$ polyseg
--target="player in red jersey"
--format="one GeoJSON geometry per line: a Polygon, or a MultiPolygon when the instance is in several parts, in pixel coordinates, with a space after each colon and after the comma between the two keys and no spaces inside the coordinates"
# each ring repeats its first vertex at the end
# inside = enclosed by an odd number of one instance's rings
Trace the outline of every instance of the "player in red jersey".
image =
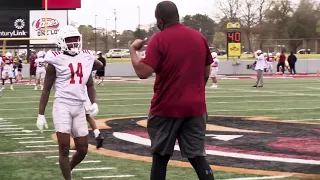
{"type": "Polygon", "coordinates": [[[10,89],[13,90],[13,80],[12,82],[13,74],[13,61],[12,54],[9,52],[7,52],[3,58],[2,56],[2,70],[1,74],[2,78],[2,86],[1,91],[5,89],[5,82],[8,78],[10,81],[10,89]]]}

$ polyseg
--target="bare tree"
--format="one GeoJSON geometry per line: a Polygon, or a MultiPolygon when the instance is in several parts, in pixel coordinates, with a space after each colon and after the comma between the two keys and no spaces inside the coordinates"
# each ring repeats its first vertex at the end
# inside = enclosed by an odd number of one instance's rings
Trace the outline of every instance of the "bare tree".
{"type": "MultiPolygon", "coordinates": [[[[241,0],[216,0],[216,2],[217,6],[222,13],[223,18],[224,17],[226,17],[231,21],[237,21],[239,17],[238,14],[241,7],[241,0]]],[[[221,16],[220,18],[222,18],[221,16]]]]}

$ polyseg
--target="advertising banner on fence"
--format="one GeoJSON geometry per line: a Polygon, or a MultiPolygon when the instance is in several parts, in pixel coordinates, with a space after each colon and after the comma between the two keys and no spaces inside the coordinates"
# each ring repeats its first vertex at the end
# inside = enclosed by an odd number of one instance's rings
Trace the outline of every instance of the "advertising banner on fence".
{"type": "Polygon", "coordinates": [[[67,11],[65,10],[49,10],[47,14],[47,22],[46,24],[45,17],[45,11],[39,10],[35,10],[37,11],[30,11],[30,38],[38,38],[45,37],[45,26],[47,25],[48,29],[47,34],[47,40],[30,40],[30,44],[51,44],[55,43],[57,34],[60,28],[66,25],[67,25],[67,11]]]}
{"type": "Polygon", "coordinates": [[[0,10],[0,38],[29,38],[29,11],[27,10],[0,10]]]}

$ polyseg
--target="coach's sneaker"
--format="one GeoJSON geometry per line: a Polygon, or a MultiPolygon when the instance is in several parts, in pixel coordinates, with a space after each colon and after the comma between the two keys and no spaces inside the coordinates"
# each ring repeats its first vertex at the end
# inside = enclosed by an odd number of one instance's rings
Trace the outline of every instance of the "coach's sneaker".
{"type": "Polygon", "coordinates": [[[217,84],[213,84],[210,88],[218,88],[217,84]]]}

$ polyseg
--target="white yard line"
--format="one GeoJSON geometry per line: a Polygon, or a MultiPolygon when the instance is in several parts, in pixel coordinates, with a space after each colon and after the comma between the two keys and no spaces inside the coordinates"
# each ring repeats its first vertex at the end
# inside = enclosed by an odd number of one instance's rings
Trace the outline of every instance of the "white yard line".
{"type": "Polygon", "coordinates": [[[25,141],[19,142],[17,143],[24,144],[31,144],[44,143],[50,143],[54,142],[51,140],[47,140],[49,141],[25,141]]]}
{"type": "Polygon", "coordinates": [[[95,171],[104,170],[108,170],[117,169],[113,167],[101,167],[99,168],[77,168],[72,170],[72,172],[79,171],[95,171]]]}
{"type": "Polygon", "coordinates": [[[58,145],[39,145],[37,146],[25,146],[28,148],[39,148],[52,147],[58,147],[58,145]]]}
{"type": "Polygon", "coordinates": [[[17,127],[19,125],[6,125],[0,124],[0,127],[17,127]]]}
{"type": "MultiPolygon", "coordinates": [[[[102,161],[95,161],[91,160],[93,161],[87,160],[89,161],[82,161],[81,164],[85,164],[94,163],[100,163],[102,161]]],[[[57,164],[59,164],[59,162],[54,163],[57,164]]]]}
{"type": "Polygon", "coordinates": [[[19,130],[20,129],[21,130],[25,128],[0,128],[0,130],[19,130]]]}
{"type": "Polygon", "coordinates": [[[46,137],[22,137],[20,138],[13,138],[11,139],[18,140],[31,139],[43,139],[46,137]]]}
{"type": "Polygon", "coordinates": [[[280,179],[290,177],[290,175],[283,175],[281,176],[273,176],[257,177],[250,177],[240,178],[224,179],[220,179],[223,180],[261,180],[276,179],[280,179]]]}
{"type": "Polygon", "coordinates": [[[13,152],[0,152],[0,155],[17,154],[25,154],[40,153],[45,153],[58,152],[58,150],[48,150],[46,151],[27,151],[13,152]]]}
{"type": "Polygon", "coordinates": [[[0,125],[8,124],[12,124],[12,122],[4,122],[0,121],[0,125]]]}
{"type": "MultiPolygon", "coordinates": [[[[28,133],[24,134],[7,134],[4,136],[34,136],[39,134],[36,133],[28,133]]],[[[19,132],[21,132],[20,130],[19,132]]]]}
{"type": "MultiPolygon", "coordinates": [[[[47,156],[44,158],[50,159],[55,158],[59,158],[59,156],[47,156]]],[[[73,156],[71,155],[68,156],[69,158],[73,156]]]]}
{"type": "Polygon", "coordinates": [[[87,177],[83,177],[83,179],[99,179],[114,178],[121,178],[134,177],[134,175],[113,175],[109,176],[95,176],[87,177]]]}

